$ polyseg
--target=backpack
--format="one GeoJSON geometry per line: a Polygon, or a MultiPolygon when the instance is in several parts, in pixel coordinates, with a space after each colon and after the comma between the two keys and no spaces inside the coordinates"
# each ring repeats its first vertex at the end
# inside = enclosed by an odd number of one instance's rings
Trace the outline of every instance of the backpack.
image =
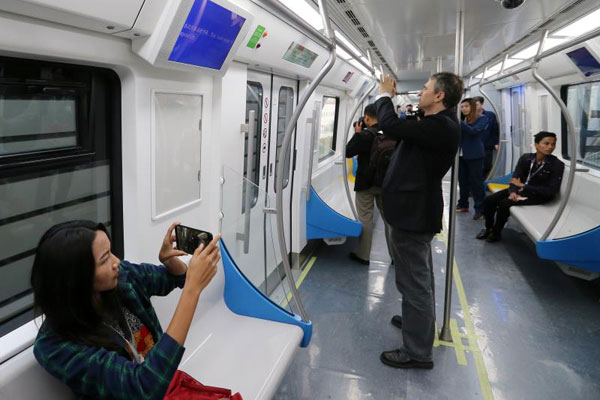
{"type": "Polygon", "coordinates": [[[397,141],[386,137],[384,134],[376,133],[370,150],[370,157],[368,171],[373,185],[381,187],[383,183],[391,158],[396,146],[397,141]]]}

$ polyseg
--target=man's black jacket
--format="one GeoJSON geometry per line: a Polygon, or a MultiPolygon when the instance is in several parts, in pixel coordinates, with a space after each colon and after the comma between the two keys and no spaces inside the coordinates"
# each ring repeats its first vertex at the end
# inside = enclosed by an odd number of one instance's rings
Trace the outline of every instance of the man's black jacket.
{"type": "Polygon", "coordinates": [[[355,191],[361,191],[369,189],[372,185],[371,178],[368,173],[368,169],[370,160],[370,153],[374,137],[379,130],[378,123],[369,128],[355,133],[351,140],[348,143],[346,149],[346,157],[349,158],[357,156],[357,163],[358,163],[354,188],[355,191]]]}
{"type": "Polygon", "coordinates": [[[455,109],[445,110],[436,114],[424,117],[419,121],[407,121],[397,118],[390,97],[379,98],[375,104],[379,126],[389,138],[400,141],[392,157],[383,185],[383,204],[385,219],[394,229],[423,233],[437,233],[441,231],[442,225],[443,202],[441,180],[452,165],[457,151],[460,137],[460,126],[456,117],[455,109]]]}
{"type": "MultiPolygon", "coordinates": [[[[554,156],[549,155],[544,158],[544,163],[538,173],[536,165],[534,168],[535,175],[531,176],[530,180],[519,193],[520,196],[526,197],[539,198],[545,200],[549,200],[559,193],[564,171],[564,163],[554,156]]],[[[536,155],[535,153],[526,153],[521,156],[514,171],[513,178],[519,178],[522,183],[526,183],[532,163],[536,155]]],[[[515,185],[511,184],[508,192],[516,192],[520,189],[515,185]]]]}

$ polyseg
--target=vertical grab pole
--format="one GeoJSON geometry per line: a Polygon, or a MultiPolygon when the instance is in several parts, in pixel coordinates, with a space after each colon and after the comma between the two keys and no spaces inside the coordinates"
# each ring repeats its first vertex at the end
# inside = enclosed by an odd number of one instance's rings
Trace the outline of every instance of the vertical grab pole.
{"type": "Polygon", "coordinates": [[[254,189],[250,183],[252,180],[252,169],[254,166],[254,155],[255,139],[254,134],[256,130],[256,110],[249,110],[248,137],[248,146],[247,169],[247,179],[244,183],[246,187],[244,203],[245,203],[244,209],[245,213],[244,220],[244,229],[243,236],[244,246],[243,248],[244,254],[248,254],[249,250],[249,245],[250,225],[253,194],[254,189]]]}
{"type": "MultiPolygon", "coordinates": [[[[329,40],[329,58],[324,66],[303,93],[285,131],[281,149],[282,152],[280,160],[285,160],[290,152],[292,134],[298,119],[309,98],[321,81],[334,65],[336,58],[336,52],[335,37],[330,22],[324,0],[319,0],[319,9],[325,30],[325,34],[329,40]]],[[[283,209],[283,187],[284,163],[280,162],[277,167],[276,174],[276,195],[277,227],[280,251],[283,265],[294,300],[303,321],[308,322],[308,317],[298,294],[292,274],[288,254],[285,238],[285,234],[283,209]]]]}
{"type": "Polygon", "coordinates": [[[346,155],[346,151],[349,133],[353,118],[357,111],[360,106],[368,96],[377,86],[377,81],[376,78],[372,85],[361,97],[351,112],[348,118],[348,123],[346,124],[346,128],[344,132],[342,155],[344,159],[343,166],[343,170],[344,184],[348,201],[351,209],[354,216],[355,220],[358,220],[358,214],[352,199],[348,181],[348,171],[346,155]]]}
{"type": "Polygon", "coordinates": [[[567,107],[555,90],[548,84],[548,82],[539,75],[538,71],[540,56],[543,51],[544,45],[548,34],[548,30],[544,30],[543,34],[537,54],[532,65],[532,73],[537,82],[541,84],[550,94],[560,107],[567,123],[567,129],[571,143],[570,150],[570,164],[568,180],[564,195],[561,196],[559,206],[556,213],[551,222],[539,241],[546,241],[557,224],[563,213],[570,196],[574,182],[577,162],[577,156],[578,140],[572,119],[567,107]]]}
{"type": "Polygon", "coordinates": [[[311,136],[309,150],[309,166],[307,184],[306,201],[310,200],[311,189],[312,183],[312,177],[314,157],[314,142],[316,138],[316,133],[320,127],[320,115],[321,102],[315,102],[315,107],[313,111],[311,122],[311,136]]]}
{"type": "MultiPolygon", "coordinates": [[[[455,233],[456,209],[457,188],[459,161],[459,155],[457,151],[452,169],[451,189],[450,198],[448,233],[446,268],[445,299],[444,308],[443,325],[439,337],[442,340],[452,342],[452,337],[450,331],[450,318],[452,294],[453,273],[454,259],[455,233]]],[[[464,32],[464,13],[462,10],[457,13],[457,25],[455,49],[455,72],[460,78],[462,75],[463,66],[464,32]]],[[[460,122],[460,107],[457,107],[458,118],[460,122]]]]}

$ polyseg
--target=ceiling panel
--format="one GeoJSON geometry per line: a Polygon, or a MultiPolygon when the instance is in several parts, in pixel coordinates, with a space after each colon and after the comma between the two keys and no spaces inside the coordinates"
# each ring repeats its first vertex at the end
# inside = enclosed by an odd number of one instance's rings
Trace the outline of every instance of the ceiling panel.
{"type": "MultiPolygon", "coordinates": [[[[454,60],[454,39],[456,32],[456,12],[463,5],[465,12],[465,36],[464,73],[468,74],[488,60],[516,42],[529,32],[574,3],[581,3],[588,0],[528,0],[520,8],[513,10],[504,10],[496,0],[345,0],[341,2],[351,5],[354,13],[400,80],[425,78],[437,69],[438,56],[442,58],[443,68],[453,70],[454,60]]],[[[332,8],[341,0],[331,0],[332,8]]]]}

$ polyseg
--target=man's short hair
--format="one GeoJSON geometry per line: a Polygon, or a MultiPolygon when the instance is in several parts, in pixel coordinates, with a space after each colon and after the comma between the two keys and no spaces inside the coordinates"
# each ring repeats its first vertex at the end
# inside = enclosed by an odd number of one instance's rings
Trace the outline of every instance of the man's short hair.
{"type": "Polygon", "coordinates": [[[366,115],[370,117],[371,118],[377,118],[377,115],[376,110],[374,104],[370,104],[366,106],[364,110],[364,115],[366,115]]]}
{"type": "Polygon", "coordinates": [[[462,96],[464,88],[464,86],[462,79],[454,73],[446,72],[439,73],[436,73],[430,77],[435,80],[434,89],[435,93],[444,92],[445,96],[444,95],[443,103],[446,108],[451,108],[456,107],[462,96]]]}
{"type": "Polygon", "coordinates": [[[477,102],[479,102],[482,106],[484,103],[484,98],[481,96],[476,96],[472,98],[477,102]]]}
{"type": "Polygon", "coordinates": [[[551,132],[543,131],[541,131],[534,135],[534,142],[536,143],[540,143],[541,141],[542,140],[547,137],[551,137],[556,139],[556,134],[551,132]]]}

